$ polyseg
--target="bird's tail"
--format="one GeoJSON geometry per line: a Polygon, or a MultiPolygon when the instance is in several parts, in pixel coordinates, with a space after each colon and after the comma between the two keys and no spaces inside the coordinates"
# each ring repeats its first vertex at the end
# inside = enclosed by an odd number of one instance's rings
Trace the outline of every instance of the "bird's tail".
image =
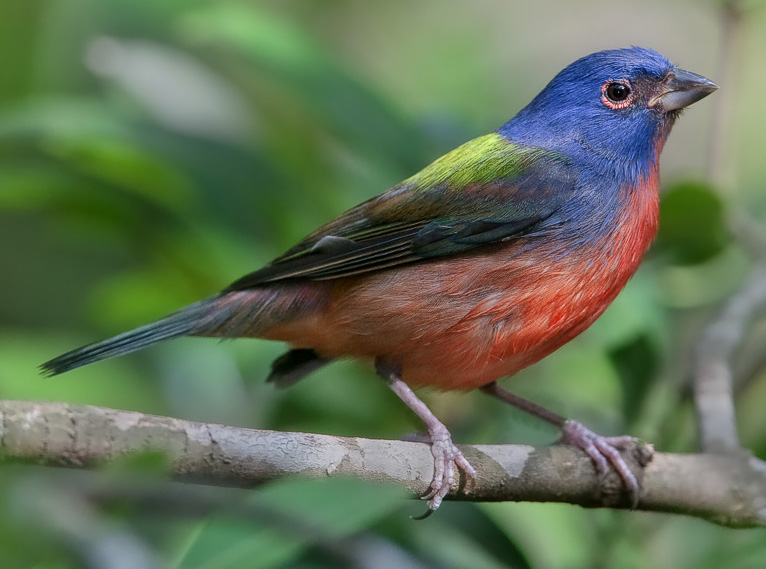
{"type": "Polygon", "coordinates": [[[161,341],[194,334],[199,330],[200,323],[205,321],[218,297],[211,297],[186,307],[159,320],[113,337],[66,353],[40,365],[41,372],[50,377],[92,363],[108,358],[127,354],[144,348],[161,341]]]}

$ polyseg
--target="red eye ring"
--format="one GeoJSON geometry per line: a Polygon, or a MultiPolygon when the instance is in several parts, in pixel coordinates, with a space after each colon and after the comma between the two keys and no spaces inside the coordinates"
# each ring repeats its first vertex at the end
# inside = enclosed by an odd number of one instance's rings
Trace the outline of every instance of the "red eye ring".
{"type": "Polygon", "coordinates": [[[631,104],[635,98],[633,91],[630,84],[627,80],[608,80],[602,86],[601,91],[602,95],[601,100],[607,106],[613,109],[621,109],[625,108],[631,104]]]}

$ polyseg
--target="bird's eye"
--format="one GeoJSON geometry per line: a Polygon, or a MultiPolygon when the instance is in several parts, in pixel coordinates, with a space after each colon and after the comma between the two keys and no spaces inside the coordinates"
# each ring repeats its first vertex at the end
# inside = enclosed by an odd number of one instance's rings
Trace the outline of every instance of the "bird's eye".
{"type": "Polygon", "coordinates": [[[602,87],[602,101],[611,108],[619,109],[624,108],[632,102],[633,98],[633,93],[630,84],[626,81],[607,81],[602,87]]]}
{"type": "Polygon", "coordinates": [[[612,83],[607,86],[606,91],[607,97],[611,100],[615,102],[623,101],[628,98],[630,93],[630,89],[627,85],[620,83],[612,83]]]}

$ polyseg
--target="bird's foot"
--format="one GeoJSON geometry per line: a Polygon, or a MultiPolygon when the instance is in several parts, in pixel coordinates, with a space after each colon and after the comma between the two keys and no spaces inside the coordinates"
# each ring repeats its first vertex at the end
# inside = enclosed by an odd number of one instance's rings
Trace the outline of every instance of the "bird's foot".
{"type": "Polygon", "coordinates": [[[640,497],[640,486],[638,481],[619,451],[632,446],[641,446],[644,455],[641,462],[648,463],[651,459],[653,448],[630,436],[605,437],[597,434],[576,421],[567,420],[562,429],[562,436],[559,442],[580,448],[592,459],[597,471],[602,478],[608,473],[610,466],[615,470],[622,480],[631,498],[632,508],[637,508],[640,497]]]}
{"type": "Polygon", "coordinates": [[[434,458],[434,474],[428,490],[422,499],[428,500],[429,511],[420,519],[428,516],[440,506],[444,498],[449,492],[456,479],[457,470],[462,471],[465,477],[465,486],[468,491],[475,486],[476,471],[462,453],[452,441],[450,433],[442,423],[430,425],[429,431],[431,440],[431,451],[434,458]]]}

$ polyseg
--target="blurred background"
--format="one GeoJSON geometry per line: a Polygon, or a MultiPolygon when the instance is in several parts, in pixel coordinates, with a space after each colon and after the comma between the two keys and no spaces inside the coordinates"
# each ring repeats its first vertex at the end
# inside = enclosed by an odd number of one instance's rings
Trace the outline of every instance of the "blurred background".
{"type": "MultiPolygon", "coordinates": [[[[738,212],[747,211],[762,227],[766,218],[766,107],[760,97],[766,90],[766,2],[717,0],[533,2],[499,0],[335,1],[140,0],[104,2],[80,0],[0,0],[0,397],[83,403],[248,427],[396,439],[421,426],[370,369],[352,362],[336,363],[283,393],[263,383],[271,361],[284,347],[266,342],[183,339],[51,379],[40,378],[36,366],[59,353],[145,323],[216,291],[272,259],[320,224],[398,182],[459,143],[494,129],[518,111],[566,64],[599,49],[639,45],[657,49],[680,66],[718,81],[722,90],[689,109],[673,131],[663,157],[662,233],[639,272],[607,313],[586,334],[505,385],[604,434],[636,434],[663,451],[694,452],[697,438],[690,388],[690,358],[699,332],[748,275],[753,260],[731,229],[738,212]]],[[[762,568],[766,547],[763,531],[727,529],[680,516],[589,510],[566,505],[447,503],[426,522],[411,521],[424,507],[395,490],[339,481],[282,481],[257,490],[204,494],[182,489],[196,509],[139,506],[129,500],[100,505],[78,499],[83,488],[105,487],[113,471],[95,476],[27,466],[4,466],[0,473],[0,566],[46,568],[151,566],[206,569],[286,567],[531,568],[762,568]],[[232,501],[252,505],[252,515],[233,514],[224,506],[232,501]]],[[[458,443],[551,443],[556,431],[479,394],[425,394],[458,443]]],[[[766,458],[766,321],[752,325],[736,359],[738,418],[744,445],[766,458]]],[[[152,471],[153,465],[139,461],[123,468],[152,471]]]]}

